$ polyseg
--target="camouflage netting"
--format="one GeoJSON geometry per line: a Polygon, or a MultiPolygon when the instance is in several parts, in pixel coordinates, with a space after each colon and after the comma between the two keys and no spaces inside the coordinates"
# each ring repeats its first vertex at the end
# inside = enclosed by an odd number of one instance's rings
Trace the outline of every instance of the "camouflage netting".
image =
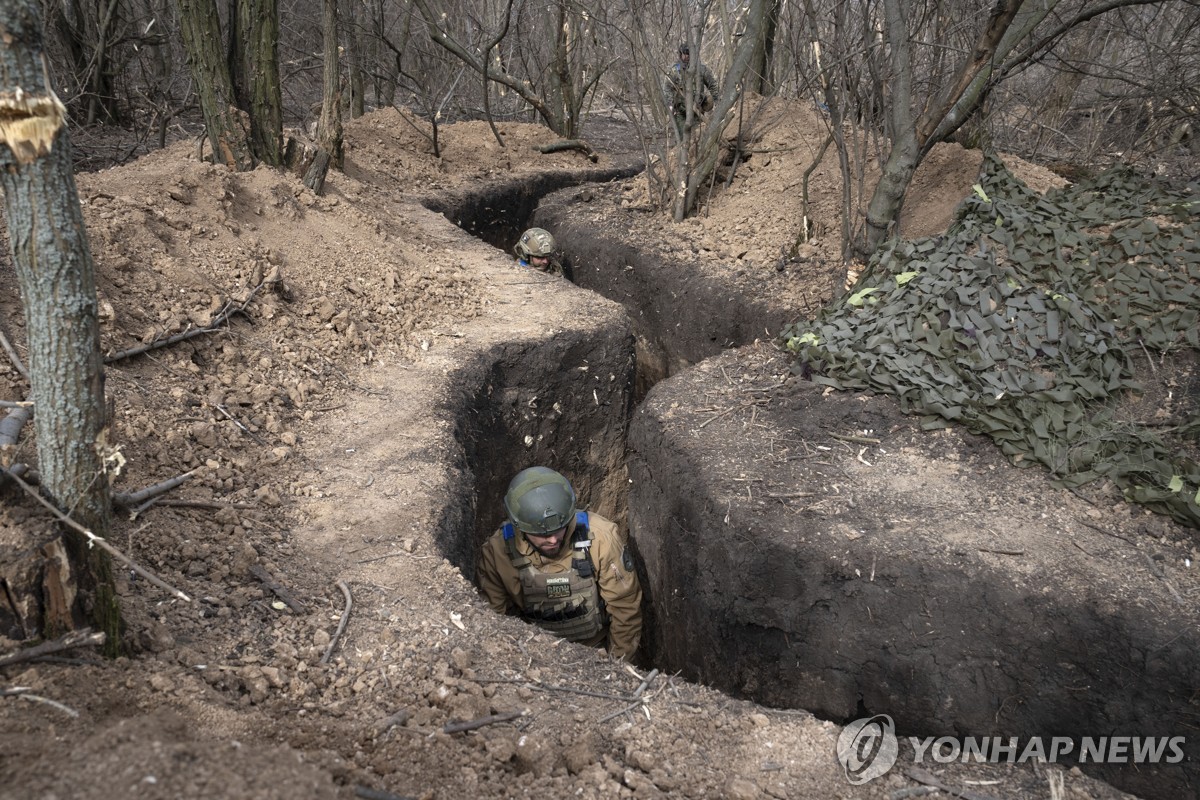
{"type": "Polygon", "coordinates": [[[1195,445],[1200,426],[1197,416],[1170,427],[1153,427],[1117,418],[1121,394],[1136,391],[1130,357],[1200,349],[1200,187],[1175,193],[1126,171],[1112,171],[1091,181],[1038,196],[1017,180],[996,159],[987,159],[982,180],[945,236],[913,242],[897,241],[876,256],[853,292],[825,310],[815,321],[788,327],[782,337],[796,361],[793,369],[834,388],[869,390],[895,395],[906,412],[924,414],[927,429],[957,422],[974,432],[990,435],[1015,463],[1040,462],[1065,486],[1075,487],[1098,478],[1108,478],[1124,490],[1127,498],[1200,528],[1200,466],[1185,453],[1195,445]]]}

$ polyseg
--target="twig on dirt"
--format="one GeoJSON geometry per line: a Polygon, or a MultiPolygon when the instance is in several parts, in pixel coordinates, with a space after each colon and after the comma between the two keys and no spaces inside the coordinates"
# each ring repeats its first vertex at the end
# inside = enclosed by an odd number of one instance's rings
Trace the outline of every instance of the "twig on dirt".
{"type": "Polygon", "coordinates": [[[655,679],[659,674],[659,670],[656,668],[650,672],[635,691],[632,696],[633,699],[640,698],[643,693],[655,679]]]}
{"type": "Polygon", "coordinates": [[[89,547],[94,545],[99,547],[153,584],[167,591],[177,598],[191,603],[191,597],[167,583],[136,563],[121,551],[61,511],[37,492],[25,481],[9,469],[0,467],[1,471],[20,485],[23,490],[51,512],[59,520],[87,538],[89,547]]]}
{"type": "Polygon", "coordinates": [[[880,444],[882,440],[877,438],[853,435],[828,434],[833,438],[838,440],[862,444],[880,444]]]}
{"type": "Polygon", "coordinates": [[[1098,526],[1077,517],[1076,521],[1084,526],[1108,536],[1114,537],[1119,539],[1136,548],[1137,546],[1135,542],[1121,534],[1103,529],[1098,526]]]}
{"type": "Polygon", "coordinates": [[[1147,361],[1153,375],[1157,375],[1157,369],[1154,364],[1151,356],[1149,352],[1141,338],[1139,338],[1138,343],[1141,347],[1147,359],[1147,361]]]}
{"type": "Polygon", "coordinates": [[[113,504],[119,507],[128,509],[140,506],[145,502],[177,487],[186,481],[194,474],[194,470],[192,470],[133,492],[123,493],[113,493],[112,498],[113,504]]]}
{"type": "Polygon", "coordinates": [[[359,785],[356,785],[354,791],[355,796],[364,800],[417,800],[410,796],[403,796],[394,794],[381,790],[373,789],[359,785]]]}
{"type": "Polygon", "coordinates": [[[11,687],[13,688],[0,690],[0,697],[10,696],[31,701],[43,703],[51,706],[75,718],[79,717],[79,713],[73,709],[57,701],[42,696],[29,693],[27,687],[11,687]]]}
{"type": "Polygon", "coordinates": [[[465,722],[453,722],[445,724],[442,729],[442,733],[449,734],[474,730],[492,724],[510,721],[524,715],[523,711],[514,711],[491,715],[465,722]]]}
{"type": "Polygon", "coordinates": [[[954,789],[927,771],[914,767],[906,770],[904,774],[911,779],[926,786],[933,787],[966,800],[996,800],[993,796],[981,794],[967,789],[954,789]]]}
{"type": "Polygon", "coordinates": [[[224,406],[217,403],[214,407],[228,419],[260,445],[265,447],[266,443],[261,437],[249,430],[247,426],[233,416],[226,410],[224,406]]]}
{"type": "Polygon", "coordinates": [[[349,587],[344,581],[340,580],[336,584],[341,590],[345,599],[345,607],[337,629],[320,661],[321,664],[328,664],[333,651],[337,644],[347,625],[353,604],[349,587]]]}
{"type": "Polygon", "coordinates": [[[800,498],[805,498],[817,496],[817,494],[812,492],[789,492],[787,493],[762,493],[764,497],[775,499],[800,498]]]}
{"type": "Polygon", "coordinates": [[[540,683],[531,681],[525,678],[497,678],[493,679],[475,679],[479,683],[503,683],[518,684],[535,691],[561,692],[615,701],[628,701],[629,697],[622,695],[615,695],[561,686],[540,683]]]}
{"type": "Polygon", "coordinates": [[[0,344],[8,355],[14,366],[17,370],[27,381],[30,380],[30,375],[4,332],[0,329],[0,344]]]}
{"type": "Polygon", "coordinates": [[[307,607],[285,587],[276,580],[260,565],[255,564],[249,568],[249,572],[269,589],[284,603],[293,611],[298,614],[307,614],[307,607]]]}
{"type": "Polygon", "coordinates": [[[1003,555],[1020,556],[1025,554],[1025,550],[1009,550],[985,548],[978,548],[978,552],[982,552],[1003,555]]]}
{"type": "Polygon", "coordinates": [[[598,723],[602,723],[621,715],[628,713],[636,709],[645,703],[646,699],[643,694],[659,675],[659,669],[653,669],[642,682],[630,698],[633,701],[626,706],[611,713],[598,720],[598,723]]]}
{"type": "Polygon", "coordinates": [[[157,349],[169,346],[202,335],[220,330],[230,319],[236,313],[244,313],[249,304],[266,283],[265,281],[254,288],[246,299],[240,303],[226,302],[219,312],[213,316],[208,324],[202,327],[188,330],[163,339],[158,339],[146,344],[115,353],[106,357],[103,362],[109,364],[157,349]]]}
{"type": "Polygon", "coordinates": [[[1143,551],[1143,557],[1150,569],[1151,573],[1165,585],[1179,604],[1185,606],[1188,604],[1172,584],[1160,566],[1156,564],[1152,558],[1143,551]]]}
{"type": "Polygon", "coordinates": [[[606,722],[612,719],[635,710],[645,703],[645,698],[639,698],[628,705],[606,715],[597,721],[598,724],[606,722]]]}
{"type": "Polygon", "coordinates": [[[261,508],[255,504],[239,503],[225,503],[217,501],[190,499],[183,498],[173,499],[166,499],[156,498],[157,505],[168,507],[214,509],[218,510],[228,508],[238,510],[258,510],[261,508]]]}
{"type": "Polygon", "coordinates": [[[382,560],[401,555],[406,555],[416,560],[423,560],[431,558],[433,556],[416,556],[406,551],[396,551],[387,554],[357,561],[358,564],[364,564],[382,560]]]}
{"type": "Polygon", "coordinates": [[[27,661],[51,654],[79,647],[94,646],[100,646],[104,644],[107,635],[103,632],[94,632],[88,627],[69,633],[57,639],[39,644],[13,653],[6,656],[0,657],[0,667],[27,661]]]}
{"type": "Polygon", "coordinates": [[[375,728],[378,733],[383,733],[395,726],[402,726],[407,722],[411,715],[407,709],[401,709],[401,710],[383,719],[376,723],[375,728]]]}

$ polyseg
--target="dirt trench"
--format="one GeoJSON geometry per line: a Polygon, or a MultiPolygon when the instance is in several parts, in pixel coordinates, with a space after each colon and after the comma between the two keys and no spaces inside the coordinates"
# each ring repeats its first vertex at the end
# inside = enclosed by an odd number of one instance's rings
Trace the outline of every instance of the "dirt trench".
{"type": "MultiPolygon", "coordinates": [[[[646,400],[633,414],[628,447],[630,489],[603,495],[627,524],[642,561],[647,602],[647,652],[654,665],[769,706],[804,708],[841,724],[874,713],[888,713],[911,735],[1178,736],[1194,728],[1200,637],[1182,594],[1155,572],[1155,563],[1174,564],[1169,522],[1118,508],[1138,533],[1157,534],[1161,543],[1145,545],[1097,526],[1114,518],[1046,482],[1038,471],[1013,469],[987,441],[961,432],[928,435],[885,398],[822,393],[815,385],[788,379],[788,366],[763,346],[734,352],[780,328],[795,315],[766,297],[748,296],[690,264],[647,253],[597,227],[586,189],[567,189],[544,198],[529,220],[506,227],[476,217],[492,208],[526,207],[535,198],[523,193],[519,203],[498,196],[455,213],[469,230],[505,230],[505,241],[529,223],[552,230],[572,269],[574,282],[625,306],[637,341],[636,385],[630,395],[615,398],[607,420],[567,405],[559,422],[539,431],[538,455],[580,471],[587,482],[625,467],[616,429],[624,429],[628,402],[646,400]],[[570,464],[574,441],[590,440],[602,427],[610,438],[606,455],[587,466],[570,464]],[[870,447],[846,446],[855,434],[870,447]]],[[[573,391],[553,358],[546,362],[512,360],[496,370],[500,400],[478,398],[475,458],[513,450],[513,439],[526,429],[533,395],[570,400],[573,391]]],[[[1195,797],[1198,750],[1190,743],[1187,764],[1086,767],[1118,787],[1150,797],[1195,797]]],[[[512,463],[479,484],[481,502],[497,504],[512,463]]]]}

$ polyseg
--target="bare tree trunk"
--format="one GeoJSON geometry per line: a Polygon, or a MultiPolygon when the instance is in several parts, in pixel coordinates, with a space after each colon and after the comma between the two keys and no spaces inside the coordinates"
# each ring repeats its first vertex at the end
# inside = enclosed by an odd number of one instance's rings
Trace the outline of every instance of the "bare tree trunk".
{"type": "Polygon", "coordinates": [[[196,90],[205,120],[207,136],[213,151],[214,161],[240,171],[252,170],[256,164],[252,148],[248,115],[237,107],[231,78],[221,45],[220,26],[215,0],[177,0],[180,20],[181,35],[188,54],[196,90]]]}
{"type": "Polygon", "coordinates": [[[279,21],[278,0],[238,0],[238,29],[241,40],[239,51],[243,56],[240,71],[248,92],[243,109],[249,114],[251,147],[258,161],[277,167],[281,165],[283,156],[282,131],[282,101],[278,60],[279,21]]]}
{"type": "Polygon", "coordinates": [[[768,0],[751,0],[745,15],[745,28],[722,88],[698,143],[696,164],[687,172],[685,190],[677,196],[673,211],[673,218],[679,223],[693,211],[700,188],[706,184],[716,167],[720,152],[721,139],[731,117],[733,105],[739,95],[757,44],[765,31],[765,20],[768,0]]]}
{"type": "Polygon", "coordinates": [[[348,59],[349,83],[350,92],[349,111],[351,119],[357,119],[365,114],[365,82],[363,66],[364,52],[368,46],[363,35],[364,28],[361,24],[357,3],[352,0],[343,8],[343,18],[350,33],[347,37],[346,51],[348,59]]]}
{"type": "Polygon", "coordinates": [[[337,0],[325,0],[323,22],[324,52],[324,92],[321,116],[318,124],[317,137],[318,146],[327,153],[335,166],[341,170],[344,162],[343,143],[343,131],[340,106],[340,71],[338,53],[338,17],[337,0]]]}
{"type": "Polygon", "coordinates": [[[91,64],[90,94],[88,103],[87,124],[94,124],[101,116],[110,121],[116,121],[118,117],[109,64],[109,46],[110,32],[113,26],[118,0],[109,0],[99,21],[91,64]]]}
{"type": "Polygon", "coordinates": [[[771,0],[767,15],[764,32],[760,43],[757,47],[751,61],[750,72],[745,82],[747,89],[763,95],[771,95],[774,91],[774,61],[775,41],[778,31],[780,10],[782,0],[771,0]]]}
{"type": "Polygon", "coordinates": [[[907,26],[900,0],[884,0],[885,19],[891,58],[892,88],[890,110],[890,126],[893,138],[890,151],[878,184],[867,211],[865,237],[870,253],[886,239],[898,215],[907,189],[920,158],[920,150],[913,113],[912,73],[911,56],[907,26]]]}
{"type": "Polygon", "coordinates": [[[916,168],[932,146],[957,129],[982,101],[997,59],[1001,58],[1049,12],[1056,0],[1025,14],[1026,18],[1016,30],[1012,24],[1022,8],[1023,0],[998,0],[971,54],[963,61],[952,79],[918,119],[913,119],[912,67],[907,26],[900,0],[884,0],[886,27],[892,62],[891,123],[893,142],[878,185],[870,201],[859,254],[867,257],[887,239],[901,209],[904,197],[916,168]]]}
{"type": "MultiPolygon", "coordinates": [[[[3,188],[12,260],[17,269],[27,321],[30,373],[41,484],[54,503],[99,538],[109,534],[109,483],[105,472],[106,422],[94,268],[72,172],[71,151],[63,106],[47,83],[39,9],[32,0],[11,0],[0,5],[0,26],[6,33],[6,46],[0,49],[0,182],[3,188]]],[[[79,533],[66,532],[71,562],[94,624],[107,634],[110,653],[119,649],[121,621],[110,560],[100,548],[88,546],[79,533]]]]}

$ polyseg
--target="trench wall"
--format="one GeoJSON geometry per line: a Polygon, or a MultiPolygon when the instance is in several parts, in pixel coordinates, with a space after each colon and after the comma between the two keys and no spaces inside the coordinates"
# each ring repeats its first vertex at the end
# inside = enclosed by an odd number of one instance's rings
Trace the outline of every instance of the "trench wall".
{"type": "Polygon", "coordinates": [[[458,392],[447,401],[456,420],[455,437],[463,446],[466,470],[473,476],[473,504],[467,509],[447,509],[443,518],[445,555],[473,579],[480,544],[501,524],[503,513],[502,497],[513,474],[529,466],[546,464],[570,477],[584,506],[615,519],[623,519],[627,501],[627,481],[624,459],[625,436],[632,406],[634,347],[629,321],[620,307],[601,300],[578,326],[558,329],[546,337],[511,341],[486,351],[455,372],[451,380],[458,392]]]}
{"type": "MultiPolygon", "coordinates": [[[[649,576],[655,629],[646,636],[657,666],[770,706],[799,707],[839,722],[881,712],[894,717],[900,732],[913,735],[1038,736],[1180,736],[1196,730],[1200,637],[1192,615],[1140,562],[1142,556],[1115,550],[1112,539],[1085,527],[1061,529],[1035,506],[1011,511],[1017,525],[1038,533],[1037,571],[1016,550],[1005,556],[986,522],[972,533],[912,492],[855,488],[856,509],[837,515],[796,512],[791,502],[747,500],[746,486],[782,486],[819,497],[830,490],[777,461],[766,470],[753,464],[777,436],[820,437],[804,421],[817,402],[855,404],[855,398],[821,398],[819,386],[791,412],[761,409],[751,430],[713,425],[700,434],[673,403],[683,396],[703,397],[722,376],[697,368],[659,385],[635,414],[629,438],[630,530],[649,576]],[[731,459],[725,441],[738,434],[743,457],[731,459]]],[[[1194,798],[1200,781],[1197,741],[1188,742],[1189,763],[1095,769],[1098,778],[1147,797],[1194,798]]],[[[876,406],[891,401],[874,397],[875,418],[885,428],[898,414],[876,406]]],[[[735,370],[736,354],[713,359],[735,370]]]]}
{"type": "Polygon", "coordinates": [[[580,191],[565,189],[544,198],[534,213],[532,223],[551,230],[568,260],[574,283],[625,306],[636,327],[639,352],[639,398],[656,382],[703,359],[759,339],[772,339],[795,317],[795,312],[761,293],[749,292],[705,272],[685,258],[641,251],[622,238],[622,232],[600,229],[591,221],[580,191]]]}

